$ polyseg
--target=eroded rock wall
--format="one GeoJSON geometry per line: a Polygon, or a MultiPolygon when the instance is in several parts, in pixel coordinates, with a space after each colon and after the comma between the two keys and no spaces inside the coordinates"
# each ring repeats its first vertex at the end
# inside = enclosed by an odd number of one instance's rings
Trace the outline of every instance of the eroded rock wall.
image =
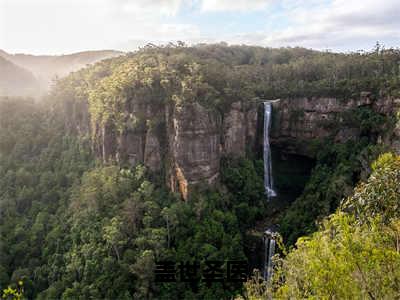
{"type": "Polygon", "coordinates": [[[104,162],[115,161],[128,163],[132,166],[141,163],[147,166],[151,171],[156,172],[165,167],[167,183],[172,191],[180,193],[184,199],[187,199],[190,189],[197,184],[215,184],[219,178],[221,156],[228,155],[236,157],[245,156],[247,151],[252,151],[256,144],[258,119],[257,102],[250,104],[237,101],[223,114],[216,110],[205,107],[197,102],[187,102],[179,105],[172,103],[157,106],[132,104],[125,111],[125,125],[120,133],[109,125],[98,125],[93,143],[95,152],[104,162]],[[165,134],[165,140],[161,137],[165,134]],[[151,125],[156,122],[157,126],[151,125]]]}
{"type": "MultiPolygon", "coordinates": [[[[357,139],[360,134],[360,129],[355,126],[343,123],[343,113],[348,112],[361,107],[369,107],[379,114],[390,116],[394,114],[399,108],[400,99],[397,99],[389,97],[377,99],[372,99],[370,93],[363,92],[358,99],[353,99],[343,100],[335,98],[325,98],[321,97],[303,98],[282,99],[273,102],[273,124],[271,132],[271,143],[279,146],[288,152],[309,156],[313,156],[312,141],[319,140],[329,137],[333,138],[335,142],[340,143],[357,139]]],[[[398,144],[396,136],[384,136],[387,145],[398,144]]]]}
{"type": "MultiPolygon", "coordinates": [[[[224,112],[203,106],[196,101],[179,104],[145,99],[131,99],[123,112],[123,127],[118,129],[113,122],[92,124],[88,118],[88,112],[80,112],[71,108],[73,120],[69,123],[75,123],[75,131],[87,133],[92,137],[92,146],[95,154],[106,163],[112,161],[133,166],[139,163],[146,165],[153,172],[165,171],[165,178],[172,191],[178,192],[187,200],[191,188],[198,184],[214,184],[218,182],[221,157],[225,156],[242,157],[254,152],[261,146],[263,133],[261,128],[263,117],[262,101],[235,101],[224,112]]],[[[339,143],[352,139],[357,139],[360,133],[358,128],[347,126],[330,126],[341,123],[342,113],[366,105],[382,115],[393,115],[400,107],[400,100],[389,97],[375,100],[371,98],[369,93],[362,93],[358,99],[342,100],[334,98],[325,98],[317,97],[273,100],[273,122],[270,134],[272,144],[286,152],[313,157],[313,152],[309,149],[313,141],[331,137],[339,143]]],[[[394,150],[400,152],[400,123],[398,123],[391,135],[381,137],[381,142],[392,146],[394,150]]],[[[87,105],[81,105],[79,109],[87,109],[87,105]]]]}
{"type": "Polygon", "coordinates": [[[259,104],[256,102],[252,102],[244,103],[239,101],[232,103],[230,109],[223,115],[222,134],[222,145],[221,145],[224,155],[229,155],[235,157],[242,157],[246,155],[247,151],[253,151],[256,144],[257,136],[258,117],[259,119],[258,108],[259,104]]]}
{"type": "Polygon", "coordinates": [[[218,115],[214,112],[205,108],[196,102],[176,106],[171,106],[171,111],[169,112],[168,121],[170,122],[168,134],[169,145],[170,151],[169,151],[172,162],[170,174],[172,177],[170,181],[172,190],[176,191],[177,186],[185,200],[187,197],[189,186],[202,182],[210,184],[214,183],[217,179],[219,174],[220,160],[220,140],[218,115]]]}

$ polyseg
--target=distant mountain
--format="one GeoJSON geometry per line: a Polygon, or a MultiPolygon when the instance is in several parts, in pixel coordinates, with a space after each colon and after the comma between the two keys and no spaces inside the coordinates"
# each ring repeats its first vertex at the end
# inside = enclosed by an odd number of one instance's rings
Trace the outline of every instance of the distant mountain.
{"type": "Polygon", "coordinates": [[[18,54],[10,54],[0,49],[0,56],[16,65],[29,71],[34,75],[39,83],[41,92],[48,90],[54,78],[67,76],[71,72],[76,71],[88,65],[104,59],[122,55],[122,52],[111,50],[91,51],[87,51],[64,55],[40,55],[18,54]]]}
{"type": "Polygon", "coordinates": [[[40,92],[40,85],[34,75],[29,71],[23,68],[0,56],[0,96],[37,96],[40,92]]]}

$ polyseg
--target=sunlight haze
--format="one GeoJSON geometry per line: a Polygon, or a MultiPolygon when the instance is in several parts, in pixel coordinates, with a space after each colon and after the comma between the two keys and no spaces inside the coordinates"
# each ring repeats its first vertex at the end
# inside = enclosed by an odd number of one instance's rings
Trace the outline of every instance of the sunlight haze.
{"type": "Polygon", "coordinates": [[[212,42],[226,41],[231,44],[244,44],[276,47],[285,46],[302,46],[320,50],[347,51],[372,48],[377,41],[389,47],[399,44],[400,8],[396,0],[377,1],[369,0],[355,0],[351,1],[337,0],[313,0],[309,1],[287,0],[282,1],[268,0],[239,0],[235,1],[221,0],[138,0],[134,1],[122,0],[40,0],[36,1],[24,0],[1,0],[0,5],[0,48],[12,53],[51,54],[63,54],[86,50],[112,49],[128,51],[149,43],[164,43],[181,40],[187,43],[212,42]]]}

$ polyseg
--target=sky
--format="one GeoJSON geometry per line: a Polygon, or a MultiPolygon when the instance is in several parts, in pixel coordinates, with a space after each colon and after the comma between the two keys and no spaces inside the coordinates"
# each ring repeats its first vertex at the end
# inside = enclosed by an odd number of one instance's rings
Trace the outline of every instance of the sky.
{"type": "Polygon", "coordinates": [[[0,0],[0,48],[11,53],[54,54],[63,54],[87,50],[111,49],[131,51],[150,42],[158,44],[163,44],[180,40],[188,44],[224,42],[231,44],[243,44],[273,47],[300,46],[316,49],[345,52],[372,49],[377,42],[387,47],[400,47],[400,0],[311,0],[305,1],[293,0],[111,0],[0,0]]]}

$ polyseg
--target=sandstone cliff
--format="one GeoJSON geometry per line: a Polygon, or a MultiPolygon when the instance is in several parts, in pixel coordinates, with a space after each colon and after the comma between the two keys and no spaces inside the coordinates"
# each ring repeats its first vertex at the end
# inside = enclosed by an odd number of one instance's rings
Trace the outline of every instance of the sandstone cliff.
{"type": "MultiPolygon", "coordinates": [[[[353,113],[357,108],[364,107],[368,107],[378,114],[388,117],[394,116],[400,107],[400,100],[392,97],[388,97],[376,99],[372,99],[370,93],[363,92],[358,99],[341,100],[336,98],[323,98],[319,97],[305,98],[284,99],[273,102],[273,124],[271,132],[271,142],[288,152],[291,152],[308,156],[313,156],[314,152],[311,146],[313,141],[323,139],[329,137],[333,138],[335,142],[341,143],[359,138],[360,132],[360,128],[343,120],[344,112],[353,113]]],[[[380,140],[397,152],[400,152],[399,141],[400,136],[398,128],[400,127],[398,122],[394,131],[388,132],[380,137],[380,140]]]]}
{"type": "MultiPolygon", "coordinates": [[[[141,162],[154,172],[163,170],[166,182],[172,191],[179,192],[185,200],[192,187],[200,183],[214,184],[218,182],[221,156],[229,156],[240,157],[260,150],[262,142],[262,126],[263,118],[262,101],[234,102],[223,112],[203,106],[197,102],[186,102],[182,104],[145,101],[133,100],[125,107],[123,128],[118,130],[112,122],[90,125],[87,105],[80,104],[79,109],[84,111],[77,113],[77,108],[69,110],[79,133],[91,130],[93,151],[105,162],[115,161],[133,166],[141,162]]],[[[272,145],[279,147],[282,151],[312,157],[314,153],[311,146],[313,141],[329,137],[339,143],[358,138],[360,134],[360,129],[342,121],[343,113],[365,106],[384,116],[392,115],[400,108],[400,99],[391,98],[371,99],[370,93],[362,93],[359,99],[340,100],[335,98],[296,98],[273,101],[273,122],[270,134],[272,145]]],[[[381,142],[391,146],[395,151],[400,152],[400,123],[398,123],[392,133],[380,137],[381,142]]]]}

